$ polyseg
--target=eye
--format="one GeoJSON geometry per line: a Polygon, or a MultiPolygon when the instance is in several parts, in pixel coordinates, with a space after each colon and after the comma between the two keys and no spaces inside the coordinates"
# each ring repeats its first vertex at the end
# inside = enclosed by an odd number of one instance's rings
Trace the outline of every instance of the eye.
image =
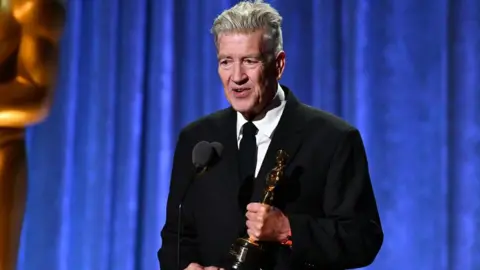
{"type": "Polygon", "coordinates": [[[220,60],[219,61],[219,65],[223,67],[226,67],[230,65],[232,61],[231,61],[227,59],[222,59],[220,60]]]}
{"type": "Polygon", "coordinates": [[[249,65],[257,64],[258,62],[258,60],[254,59],[245,59],[244,62],[249,65]]]}

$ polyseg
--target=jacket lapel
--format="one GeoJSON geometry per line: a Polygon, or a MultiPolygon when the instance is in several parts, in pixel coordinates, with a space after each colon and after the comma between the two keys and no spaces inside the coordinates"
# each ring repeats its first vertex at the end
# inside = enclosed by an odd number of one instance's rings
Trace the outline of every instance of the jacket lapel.
{"type": "Polygon", "coordinates": [[[219,141],[224,147],[222,159],[225,164],[228,180],[227,181],[231,183],[232,187],[238,188],[240,180],[238,173],[239,169],[237,155],[238,157],[238,148],[236,130],[236,113],[231,107],[226,109],[226,112],[221,119],[218,126],[216,127],[218,134],[222,134],[220,137],[219,141]]]}
{"type": "Polygon", "coordinates": [[[301,105],[300,103],[288,88],[282,85],[282,87],[286,94],[286,98],[287,102],[283,113],[278,125],[273,134],[272,140],[270,144],[260,170],[257,177],[254,192],[252,195],[252,201],[259,201],[262,199],[266,181],[266,178],[275,165],[278,150],[284,150],[288,155],[287,166],[286,170],[297,152],[302,141],[302,131],[305,125],[305,119],[301,115],[299,110],[301,105]]]}
{"type": "MultiPolygon", "coordinates": [[[[303,135],[302,131],[306,122],[300,111],[301,104],[290,90],[286,86],[282,85],[283,90],[285,91],[287,103],[278,125],[274,131],[272,139],[261,167],[255,182],[255,186],[251,201],[260,201],[262,197],[265,186],[266,178],[275,165],[277,151],[281,149],[285,151],[289,156],[287,162],[287,169],[289,164],[294,157],[301,144],[303,135]]],[[[225,179],[233,189],[236,193],[242,184],[238,174],[239,170],[238,161],[238,147],[236,129],[236,112],[233,108],[229,107],[222,116],[216,127],[220,135],[219,141],[224,147],[223,156],[222,158],[227,174],[225,179]]]]}

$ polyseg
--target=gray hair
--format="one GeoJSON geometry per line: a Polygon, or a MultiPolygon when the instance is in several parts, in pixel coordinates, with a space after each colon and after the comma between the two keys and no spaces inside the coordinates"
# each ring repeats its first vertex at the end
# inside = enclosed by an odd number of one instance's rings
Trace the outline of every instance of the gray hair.
{"type": "Polygon", "coordinates": [[[224,11],[215,19],[211,32],[214,36],[216,45],[218,50],[218,39],[220,34],[229,32],[246,33],[256,30],[262,29],[265,30],[264,40],[267,44],[268,48],[268,53],[276,54],[283,50],[283,41],[281,25],[282,23],[282,18],[277,10],[261,0],[255,0],[254,2],[246,1],[242,1],[229,9],[224,11]]]}

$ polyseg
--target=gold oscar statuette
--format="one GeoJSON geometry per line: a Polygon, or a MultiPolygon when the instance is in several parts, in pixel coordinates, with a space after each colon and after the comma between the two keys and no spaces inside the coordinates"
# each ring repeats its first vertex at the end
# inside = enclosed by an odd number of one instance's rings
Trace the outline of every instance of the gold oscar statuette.
{"type": "MultiPolygon", "coordinates": [[[[238,238],[232,245],[230,251],[231,261],[230,269],[241,270],[260,270],[264,250],[261,243],[254,240],[247,236],[243,238],[238,238]]],[[[283,177],[287,159],[288,159],[288,154],[283,150],[278,150],[276,158],[276,166],[271,171],[267,177],[266,182],[266,186],[261,204],[272,205],[274,197],[274,191],[278,183],[283,177]]]]}
{"type": "Polygon", "coordinates": [[[57,73],[59,42],[63,29],[66,14],[64,6],[59,2],[52,0],[0,0],[0,270],[15,270],[26,200],[27,186],[27,162],[25,142],[25,129],[44,120],[48,114],[57,73]]]}

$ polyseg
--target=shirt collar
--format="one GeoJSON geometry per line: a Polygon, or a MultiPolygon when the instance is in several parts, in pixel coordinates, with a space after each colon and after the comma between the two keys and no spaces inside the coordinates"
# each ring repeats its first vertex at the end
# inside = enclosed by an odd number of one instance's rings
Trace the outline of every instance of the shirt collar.
{"type": "MultiPolygon", "coordinates": [[[[279,122],[284,109],[286,103],[284,90],[278,84],[277,91],[272,101],[265,110],[265,113],[263,113],[252,121],[258,129],[258,133],[260,133],[270,138],[279,122]]],[[[243,126],[247,121],[241,113],[237,112],[237,139],[239,139],[242,132],[243,126]]]]}

